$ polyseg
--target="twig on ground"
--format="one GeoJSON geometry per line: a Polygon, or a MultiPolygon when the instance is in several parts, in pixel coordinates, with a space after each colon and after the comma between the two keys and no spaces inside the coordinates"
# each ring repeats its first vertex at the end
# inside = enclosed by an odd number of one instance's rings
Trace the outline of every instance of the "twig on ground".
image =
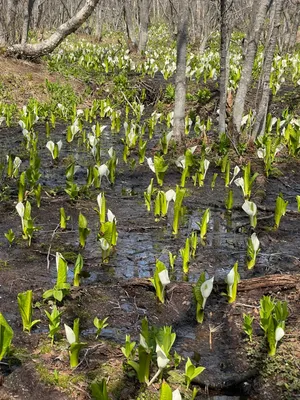
{"type": "Polygon", "coordinates": [[[52,244],[53,239],[55,235],[55,234],[60,226],[60,225],[59,223],[53,231],[52,234],[50,241],[50,243],[47,254],[47,270],[51,269],[50,268],[50,255],[52,244]]]}

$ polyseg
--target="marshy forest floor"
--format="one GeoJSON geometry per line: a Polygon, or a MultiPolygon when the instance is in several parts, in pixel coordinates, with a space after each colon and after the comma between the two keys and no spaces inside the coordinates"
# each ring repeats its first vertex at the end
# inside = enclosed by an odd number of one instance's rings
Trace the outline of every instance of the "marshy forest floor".
{"type": "MultiPolygon", "coordinates": [[[[65,168],[73,159],[79,167],[74,179],[80,188],[86,183],[86,170],[89,160],[83,144],[76,140],[63,148],[58,162],[52,160],[46,146],[45,126],[37,124],[42,192],[40,209],[29,192],[35,228],[31,246],[23,239],[20,219],[15,210],[18,199],[17,183],[3,176],[1,182],[0,227],[0,292],[1,310],[14,331],[12,353],[0,362],[0,400],[69,399],[91,399],[89,385],[96,378],[106,378],[110,399],[159,399],[159,380],[148,388],[139,383],[133,371],[129,368],[121,351],[127,334],[138,343],[142,319],[146,316],[151,327],[172,326],[177,338],[172,348],[184,358],[177,368],[165,368],[164,377],[174,390],[178,387],[185,399],[191,398],[191,391],[185,389],[183,373],[185,362],[189,356],[194,364],[204,366],[205,370],[192,384],[199,389],[196,399],[228,399],[271,400],[300,398],[300,252],[300,215],[295,197],[300,194],[300,162],[284,154],[276,159],[276,176],[265,177],[262,161],[249,151],[239,158],[233,154],[232,166],[251,161],[252,171],[260,174],[254,184],[252,197],[258,208],[257,234],[261,248],[254,270],[246,268],[247,240],[252,231],[247,214],[241,208],[244,201],[241,189],[232,183],[234,206],[230,212],[225,207],[224,179],[219,167],[210,165],[203,187],[195,187],[191,179],[186,180],[187,193],[178,236],[172,234],[173,208],[171,204],[166,218],[155,221],[153,211],[147,212],[144,202],[144,193],[154,175],[146,164],[123,163],[120,134],[103,133],[101,137],[101,153],[105,154],[114,145],[119,161],[114,186],[103,177],[100,189],[89,189],[73,202],[65,192],[65,168]],[[74,263],[79,252],[85,261],[80,287],[74,287],[59,306],[62,316],[61,329],[52,347],[48,335],[48,323],[44,310],[50,310],[51,303],[43,301],[42,294],[56,283],[55,255],[59,251],[68,262],[70,284],[73,279],[74,263]],[[197,223],[208,206],[211,212],[206,241],[199,245],[195,257],[190,263],[188,276],[184,276],[180,254],[176,259],[174,269],[170,271],[171,283],[167,286],[165,304],[159,303],[149,278],[153,276],[156,258],[168,265],[168,253],[178,254],[191,232],[199,229],[197,223]],[[265,339],[259,326],[259,301],[264,294],[288,302],[289,313],[284,337],[280,343],[275,357],[268,357],[265,339]],[[107,262],[102,262],[101,251],[97,237],[99,222],[96,198],[100,191],[105,192],[107,207],[116,215],[118,236],[117,246],[107,262]],[[213,291],[207,302],[203,324],[197,324],[193,287],[202,271],[215,278],[213,291]],[[68,348],[62,324],[72,325],[75,318],[80,318],[80,336],[85,345],[81,351],[79,365],[74,370],[69,367],[68,348]],[[23,333],[16,295],[30,289],[34,295],[34,319],[41,320],[30,334],[23,333]],[[222,293],[226,290],[225,277],[237,260],[241,277],[236,303],[230,304],[222,293]],[[275,202],[279,192],[290,203],[277,231],[273,229],[275,202]],[[91,232],[83,249],[79,246],[78,219],[80,211],[86,218],[91,232]],[[250,313],[254,318],[252,343],[243,332],[243,313],[250,313]],[[97,340],[93,320],[96,316],[101,319],[108,317],[108,325],[97,340]],[[59,226],[59,211],[62,206],[70,218],[64,231],[59,226]],[[17,237],[10,246],[4,235],[11,228],[17,237]],[[213,189],[211,185],[214,173],[218,174],[213,189]]],[[[21,103],[36,95],[43,101],[47,95],[43,88],[45,79],[65,79],[47,71],[43,65],[0,59],[1,77],[12,97],[21,103]]],[[[21,157],[24,152],[21,127],[0,128],[1,162],[5,163],[6,154],[12,153],[21,157]]],[[[164,178],[164,190],[177,187],[182,172],[175,166],[175,158],[182,153],[174,148],[168,154],[169,167],[164,178]]],[[[284,88],[273,105],[275,111],[296,96],[292,89],[284,88]]],[[[51,131],[52,141],[65,140],[66,125],[58,121],[51,131]]],[[[153,157],[161,132],[157,131],[147,145],[147,157],[153,157]]],[[[69,83],[79,92],[84,92],[83,84],[72,79],[69,83]]],[[[204,107],[213,114],[216,110],[216,99],[204,107]]],[[[206,140],[211,143],[215,137],[208,132],[206,140]]],[[[110,126],[110,119],[102,119],[101,124],[110,126]]],[[[192,144],[202,145],[200,139],[194,138],[192,144]]],[[[157,371],[154,363],[151,376],[157,371]]]]}

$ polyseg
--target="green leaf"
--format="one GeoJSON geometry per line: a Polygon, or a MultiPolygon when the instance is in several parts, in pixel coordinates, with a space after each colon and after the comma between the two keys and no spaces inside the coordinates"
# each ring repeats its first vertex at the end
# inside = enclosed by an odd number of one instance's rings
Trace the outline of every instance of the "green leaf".
{"type": "Polygon", "coordinates": [[[160,390],[160,400],[172,400],[172,390],[170,386],[164,381],[163,380],[160,390]]]}
{"type": "Polygon", "coordinates": [[[23,324],[23,328],[24,332],[26,330],[30,332],[31,328],[32,312],[32,290],[28,290],[28,291],[21,293],[18,294],[17,298],[19,309],[21,316],[23,324]]]}
{"type": "Polygon", "coordinates": [[[95,380],[92,382],[90,388],[91,386],[92,398],[95,400],[109,400],[107,389],[106,380],[103,378],[101,381],[95,380]]]}
{"type": "Polygon", "coordinates": [[[14,334],[12,329],[8,323],[7,322],[2,313],[0,313],[0,361],[2,360],[5,355],[6,355],[10,348],[11,342],[14,334]]]}

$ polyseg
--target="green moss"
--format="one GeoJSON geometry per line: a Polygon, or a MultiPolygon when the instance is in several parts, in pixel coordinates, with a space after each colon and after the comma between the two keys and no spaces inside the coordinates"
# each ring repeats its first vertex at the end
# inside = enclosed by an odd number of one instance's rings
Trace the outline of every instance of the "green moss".
{"type": "Polygon", "coordinates": [[[50,370],[46,367],[44,363],[36,363],[36,370],[42,382],[46,384],[56,386],[65,390],[70,391],[70,383],[75,384],[85,382],[86,378],[83,374],[72,375],[68,373],[59,371],[55,369],[54,370],[50,370]]]}

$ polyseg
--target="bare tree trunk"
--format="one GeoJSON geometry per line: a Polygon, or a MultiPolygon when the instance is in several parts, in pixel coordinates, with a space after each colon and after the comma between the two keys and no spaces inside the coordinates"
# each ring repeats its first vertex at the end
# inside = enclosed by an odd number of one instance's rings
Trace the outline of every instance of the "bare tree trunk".
{"type": "Polygon", "coordinates": [[[128,40],[128,47],[130,51],[135,52],[137,51],[137,41],[135,33],[135,25],[133,17],[133,6],[131,2],[131,0],[125,0],[124,3],[124,7],[123,9],[124,13],[124,17],[126,28],[128,40]]]}
{"type": "Polygon", "coordinates": [[[148,31],[149,19],[150,5],[150,1],[148,0],[140,0],[139,11],[140,22],[139,39],[138,48],[140,53],[142,54],[145,52],[148,39],[148,31]]]}
{"type": "Polygon", "coordinates": [[[186,91],[186,54],[188,34],[188,13],[189,9],[188,5],[188,1],[182,1],[179,6],[178,17],[177,49],[176,69],[175,86],[175,98],[174,117],[173,134],[176,142],[180,143],[183,137],[185,128],[185,113],[186,91]]]}
{"type": "Polygon", "coordinates": [[[266,117],[269,103],[270,93],[270,79],[273,59],[280,28],[283,5],[284,0],[277,0],[274,5],[275,9],[273,22],[270,27],[270,33],[268,45],[265,49],[265,53],[263,66],[262,73],[262,93],[261,98],[258,109],[257,114],[256,120],[252,132],[252,139],[255,140],[258,134],[263,133],[265,125],[266,117]]]}
{"type": "Polygon", "coordinates": [[[248,89],[252,79],[252,70],[255,57],[259,40],[262,30],[263,25],[271,0],[256,0],[253,5],[252,14],[252,28],[250,31],[250,36],[249,36],[247,49],[243,65],[240,81],[235,100],[233,112],[233,122],[235,130],[240,134],[241,123],[244,111],[246,95],[247,95],[248,89]]]}
{"type": "Polygon", "coordinates": [[[100,1],[97,6],[96,11],[96,21],[95,34],[96,38],[100,43],[102,36],[102,5],[102,1],[100,1]]]}
{"type": "Polygon", "coordinates": [[[229,67],[230,55],[229,48],[231,32],[228,15],[229,9],[229,5],[230,1],[226,0],[220,0],[221,20],[221,35],[220,58],[220,67],[219,88],[220,92],[219,109],[219,134],[226,133],[226,113],[227,91],[228,82],[229,74],[229,67]]]}
{"type": "Polygon", "coordinates": [[[35,44],[16,44],[9,47],[7,51],[8,55],[15,55],[27,58],[37,58],[43,55],[51,53],[66,37],[77,30],[87,19],[91,15],[95,8],[99,0],[86,0],[85,4],[79,12],[73,17],[63,24],[47,39],[39,43],[35,44]]]}
{"type": "Polygon", "coordinates": [[[7,34],[6,39],[6,43],[11,44],[15,42],[16,38],[16,14],[17,4],[18,0],[8,0],[7,3],[7,11],[6,26],[7,34]]]}
{"type": "Polygon", "coordinates": [[[32,15],[32,11],[35,0],[26,0],[24,6],[24,10],[22,35],[21,44],[25,44],[26,43],[28,38],[28,34],[31,16],[32,15]]]}

